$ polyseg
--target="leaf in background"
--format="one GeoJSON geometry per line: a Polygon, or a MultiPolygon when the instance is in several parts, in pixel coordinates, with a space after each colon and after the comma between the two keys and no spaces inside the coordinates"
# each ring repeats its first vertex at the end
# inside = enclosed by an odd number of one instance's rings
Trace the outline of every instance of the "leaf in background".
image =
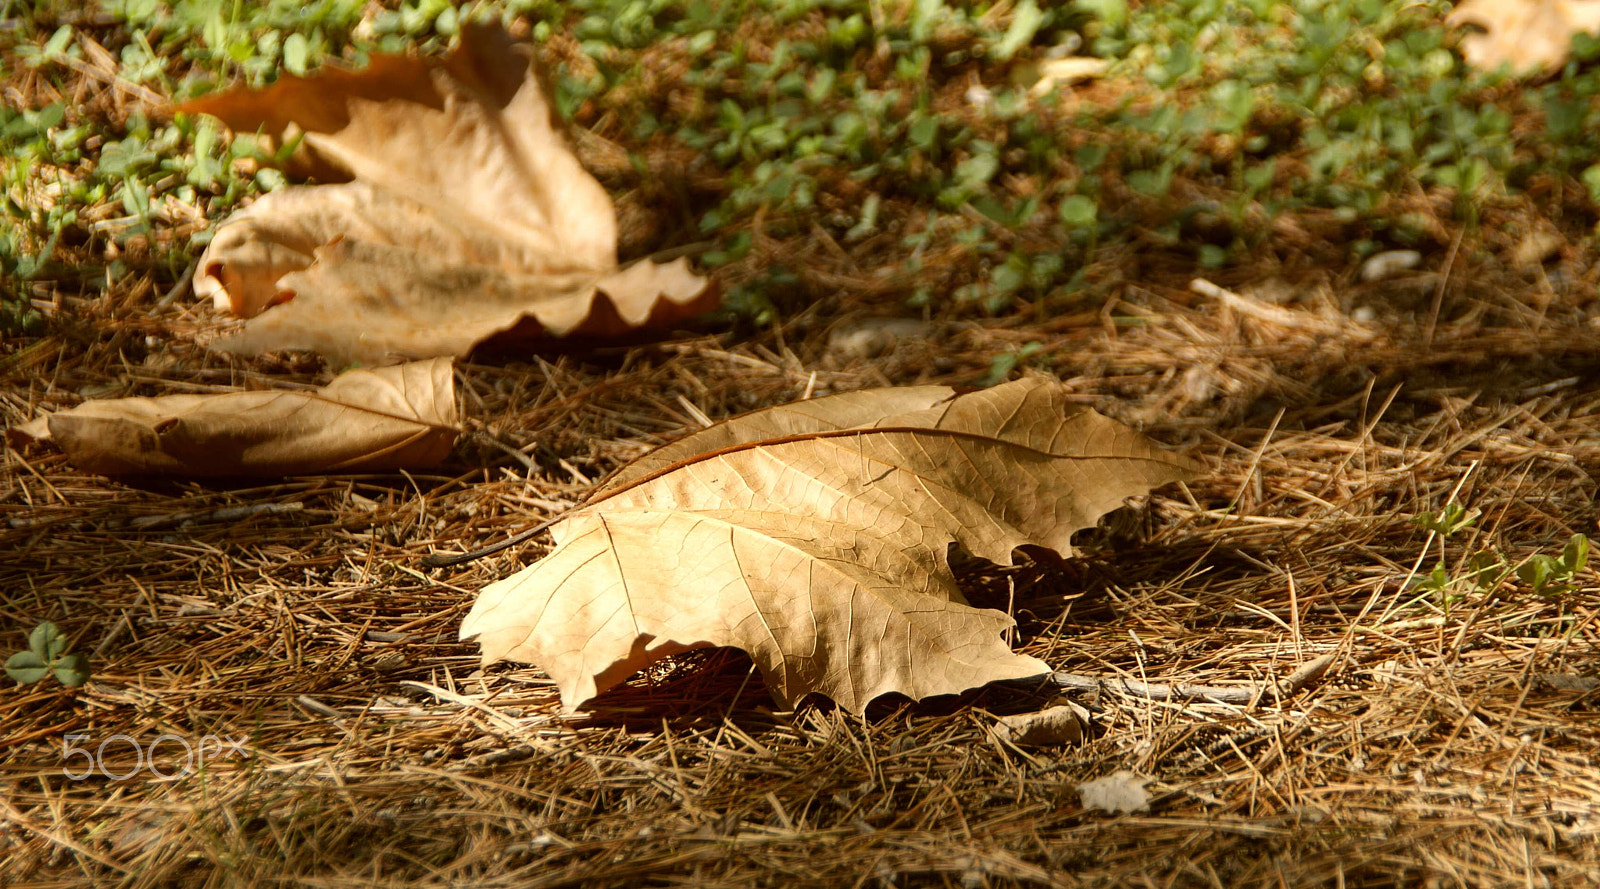
{"type": "Polygon", "coordinates": [[[406,249],[341,240],[316,250],[317,264],[281,277],[281,284],[302,293],[312,289],[349,319],[330,318],[302,297],[262,314],[221,347],[229,351],[251,353],[287,349],[311,349],[338,361],[372,360],[379,363],[396,354],[464,355],[485,338],[484,332],[538,327],[533,333],[616,335],[670,318],[677,305],[657,299],[663,291],[696,294],[705,282],[688,271],[685,260],[659,265],[640,263],[598,279],[588,272],[527,276],[509,274],[484,266],[440,263],[406,249]],[[526,300],[529,286],[544,294],[536,304],[526,300]]]}
{"type": "Polygon", "coordinates": [[[1002,62],[1010,59],[1023,47],[1030,43],[1044,21],[1044,15],[1039,9],[1034,0],[1023,0],[1014,9],[1008,29],[993,49],[992,55],[1002,62]]]}
{"type": "Polygon", "coordinates": [[[950,543],[996,563],[1011,565],[1015,548],[1031,544],[1070,554],[1069,536],[1125,500],[1166,482],[1193,477],[1196,464],[1162,450],[1133,430],[1066,400],[1060,384],[1029,380],[945,399],[937,388],[869,391],[755,412],[696,434],[662,458],[649,455],[618,473],[577,512],[551,528],[557,547],[543,560],[483,590],[460,630],[463,639],[478,638],[485,664],[505,658],[538,664],[555,680],[570,710],[665,656],[705,646],[734,646],[750,652],[775,697],[787,707],[816,691],[859,713],[877,696],[897,691],[915,699],[1048,672],[1045,662],[1012,652],[1001,637],[1015,622],[998,611],[967,605],[947,562],[950,543]]]}
{"type": "Polygon", "coordinates": [[[499,28],[463,24],[459,49],[439,60],[382,55],[361,71],[325,69],[310,77],[286,76],[263,90],[234,90],[185,103],[176,110],[215,115],[239,133],[261,129],[269,143],[286,144],[302,136],[290,168],[332,184],[292,187],[271,193],[223,223],[198,264],[195,290],[244,317],[261,316],[220,348],[248,352],[310,347],[336,360],[378,364],[400,359],[464,354],[479,342],[507,331],[539,336],[616,335],[641,326],[667,324],[715,306],[715,295],[684,261],[617,266],[617,220],[611,199],[570,150],[541,85],[532,47],[518,44],[499,28]]]}
{"type": "Polygon", "coordinates": [[[443,358],[391,367],[347,371],[319,391],[268,391],[95,400],[7,431],[14,441],[54,440],[79,469],[109,475],[174,475],[194,477],[270,476],[331,472],[366,472],[429,468],[447,457],[458,433],[451,362],[443,358]]]}
{"type": "Polygon", "coordinates": [[[291,74],[298,76],[305,76],[308,63],[309,45],[305,36],[298,32],[290,34],[284,41],[282,51],[284,66],[291,74]]]}
{"type": "Polygon", "coordinates": [[[1508,64],[1513,74],[1536,75],[1555,70],[1566,61],[1574,35],[1600,33],[1600,0],[1462,0],[1445,19],[1451,27],[1476,26],[1483,32],[1466,34],[1460,39],[1460,49],[1467,62],[1478,69],[1491,71],[1508,64]]]}

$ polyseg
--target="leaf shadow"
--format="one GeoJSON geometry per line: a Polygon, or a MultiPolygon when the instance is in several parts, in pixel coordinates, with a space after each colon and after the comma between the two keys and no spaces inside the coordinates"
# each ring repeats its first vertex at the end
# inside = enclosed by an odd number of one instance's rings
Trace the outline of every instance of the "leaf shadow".
{"type": "Polygon", "coordinates": [[[614,727],[629,731],[659,730],[663,724],[679,731],[720,724],[726,718],[745,731],[764,731],[775,725],[773,701],[750,656],[737,648],[718,647],[698,649],[669,656],[587,702],[582,709],[587,725],[598,727],[614,727]]]}

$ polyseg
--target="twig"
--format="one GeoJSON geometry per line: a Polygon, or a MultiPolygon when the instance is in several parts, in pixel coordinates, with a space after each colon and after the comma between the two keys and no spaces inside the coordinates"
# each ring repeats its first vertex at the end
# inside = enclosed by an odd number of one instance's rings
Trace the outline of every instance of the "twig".
{"type": "Polygon", "coordinates": [[[133,97],[155,110],[161,108],[167,103],[162,96],[146,87],[132,83],[114,75],[105,73],[82,61],[62,53],[57,53],[49,57],[51,61],[67,67],[80,74],[133,97]]]}
{"type": "Polygon", "coordinates": [[[1448,285],[1462,240],[1466,230],[1464,227],[1458,230],[1447,255],[1443,269],[1433,295],[1424,332],[1424,347],[1431,347],[1433,343],[1444,294],[1448,285]]]}
{"type": "Polygon", "coordinates": [[[186,295],[192,284],[193,277],[197,270],[199,261],[198,257],[190,261],[186,269],[179,275],[175,284],[156,303],[157,308],[164,309],[176,300],[186,295]]]}
{"type": "Polygon", "coordinates": [[[342,720],[343,713],[309,695],[302,694],[293,699],[304,708],[322,717],[337,721],[342,720]]]}
{"type": "Polygon", "coordinates": [[[1119,678],[1103,678],[1056,671],[1044,677],[1059,688],[1083,691],[1115,691],[1129,696],[1155,700],[1196,699],[1229,704],[1251,704],[1272,687],[1282,696],[1291,696],[1324,675],[1336,656],[1330,653],[1307,662],[1273,686],[1219,686],[1155,683],[1119,678]]]}
{"type": "MultiPolygon", "coordinates": [[[[436,698],[485,715],[495,724],[530,747],[543,749],[548,747],[548,742],[508,715],[490,706],[484,701],[468,697],[426,682],[411,680],[403,680],[398,684],[426,692],[436,698]]],[[[553,722],[553,719],[546,718],[538,721],[542,724],[553,722]]]]}
{"type": "Polygon", "coordinates": [[[502,541],[469,552],[448,554],[434,553],[423,558],[421,564],[428,568],[448,567],[475,560],[501,551],[529,540],[565,516],[565,513],[552,518],[502,541]]]}
{"type": "Polygon", "coordinates": [[[97,660],[103,659],[105,653],[113,643],[117,641],[121,635],[131,629],[130,618],[125,610],[110,632],[103,637],[91,654],[97,660]]]}
{"type": "Polygon", "coordinates": [[[537,463],[525,453],[499,440],[493,435],[485,431],[470,431],[469,436],[505,453],[523,465],[532,473],[537,473],[542,470],[537,463]]]}
{"type": "Polygon", "coordinates": [[[1196,278],[1190,281],[1190,290],[1197,293],[1217,300],[1227,307],[1250,317],[1289,328],[1324,332],[1330,327],[1324,320],[1306,316],[1283,308],[1247,298],[1203,278],[1196,278]]]}
{"type": "Polygon", "coordinates": [[[1544,673],[1535,673],[1534,677],[1556,690],[1567,691],[1593,692],[1600,688],[1600,677],[1595,677],[1570,674],[1544,673]]]}
{"type": "Polygon", "coordinates": [[[197,524],[234,522],[261,515],[281,515],[304,510],[304,504],[300,502],[289,502],[228,507],[211,510],[173,513],[132,518],[127,522],[129,528],[143,530],[175,524],[182,528],[197,524]]]}
{"type": "Polygon", "coordinates": [[[714,240],[706,240],[663,249],[639,258],[622,264],[623,269],[645,261],[662,263],[686,256],[695,256],[709,251],[718,246],[718,242],[714,240]]]}
{"type": "MultiPolygon", "coordinates": [[[[122,519],[109,519],[99,526],[108,529],[148,530],[176,524],[182,530],[201,524],[235,522],[262,515],[281,515],[303,510],[305,505],[301,501],[282,504],[259,504],[144,516],[122,519]]],[[[12,529],[25,531],[54,526],[72,530],[83,530],[87,523],[80,521],[64,521],[58,517],[48,516],[39,518],[11,518],[6,522],[12,529]]]]}

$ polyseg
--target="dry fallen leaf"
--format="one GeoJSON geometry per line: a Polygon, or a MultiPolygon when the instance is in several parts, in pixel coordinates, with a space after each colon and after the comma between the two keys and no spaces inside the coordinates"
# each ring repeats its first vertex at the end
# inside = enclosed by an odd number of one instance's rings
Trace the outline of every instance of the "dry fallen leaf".
{"type": "Polygon", "coordinates": [[[1036,712],[1011,715],[1000,718],[995,725],[996,734],[1003,739],[1020,746],[1055,746],[1082,743],[1085,727],[1089,724],[1090,716],[1087,710],[1075,704],[1067,703],[1036,712]]]}
{"type": "Polygon", "coordinates": [[[1085,809],[1098,810],[1114,814],[1121,813],[1132,813],[1148,810],[1150,796],[1143,786],[1151,780],[1131,771],[1119,770],[1111,775],[1078,785],[1080,801],[1085,809]]]}
{"type": "Polygon", "coordinates": [[[554,679],[569,711],[669,654],[711,646],[738,646],[751,654],[774,696],[787,707],[816,691],[859,713],[877,696],[897,691],[915,699],[1048,672],[1045,662],[1012,652],[1001,638],[1014,621],[996,610],[969,606],[957,587],[947,559],[950,543],[998,564],[1011,564],[1015,547],[1035,544],[1068,555],[1070,536],[1131,496],[1196,473],[1194,463],[1162,450],[1134,430],[1066,401],[1059,383],[1021,381],[953,398],[938,387],[871,390],[763,410],[707,429],[623,468],[577,511],[551,528],[557,546],[545,559],[483,590],[460,630],[463,639],[478,638],[485,663],[508,659],[538,664],[554,679]]]}
{"type": "Polygon", "coordinates": [[[1452,27],[1472,26],[1482,29],[1482,33],[1472,33],[1462,37],[1459,45],[1468,64],[1483,70],[1493,70],[1507,64],[1515,74],[1539,74],[1555,70],[1567,59],[1574,34],[1600,32],[1600,0],[1463,0],[1445,19],[1452,27]]]}
{"type": "Polygon", "coordinates": [[[317,391],[268,391],[94,400],[7,431],[15,445],[33,441],[55,441],[79,469],[109,475],[173,475],[207,477],[290,475],[330,472],[368,472],[428,468],[441,462],[449,453],[458,434],[451,360],[441,358],[372,370],[351,370],[317,391]]]}
{"type": "Polygon", "coordinates": [[[611,199],[570,150],[540,83],[532,48],[515,42],[500,28],[463,26],[459,48],[443,59],[377,57],[361,71],[330,70],[305,78],[287,76],[263,90],[233,90],[184,103],[176,110],[214,115],[240,133],[260,129],[270,144],[304,137],[293,159],[298,170],[341,183],[290,187],[266,195],[222,224],[197,265],[195,290],[250,321],[240,336],[219,342],[217,347],[247,353],[290,348],[311,348],[337,361],[376,364],[400,359],[464,354],[480,342],[511,329],[548,336],[613,335],[644,325],[669,323],[715,306],[715,296],[683,260],[617,267],[617,220],[611,199]]]}

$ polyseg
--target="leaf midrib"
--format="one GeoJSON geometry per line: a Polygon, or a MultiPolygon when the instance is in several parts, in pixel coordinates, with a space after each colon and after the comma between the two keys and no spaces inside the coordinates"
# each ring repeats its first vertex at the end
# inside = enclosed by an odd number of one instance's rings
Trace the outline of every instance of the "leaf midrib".
{"type": "Polygon", "coordinates": [[[1053,460],[1085,461],[1090,460],[1113,460],[1144,463],[1166,466],[1181,466],[1181,457],[1170,455],[1165,458],[1110,454],[1057,454],[995,436],[967,431],[914,426],[891,426],[862,429],[832,430],[798,434],[742,443],[712,450],[680,460],[651,472],[614,489],[600,492],[583,506],[595,506],[630,490],[692,465],[737,452],[798,442],[886,434],[908,434],[960,438],[998,444],[1053,460]]]}

